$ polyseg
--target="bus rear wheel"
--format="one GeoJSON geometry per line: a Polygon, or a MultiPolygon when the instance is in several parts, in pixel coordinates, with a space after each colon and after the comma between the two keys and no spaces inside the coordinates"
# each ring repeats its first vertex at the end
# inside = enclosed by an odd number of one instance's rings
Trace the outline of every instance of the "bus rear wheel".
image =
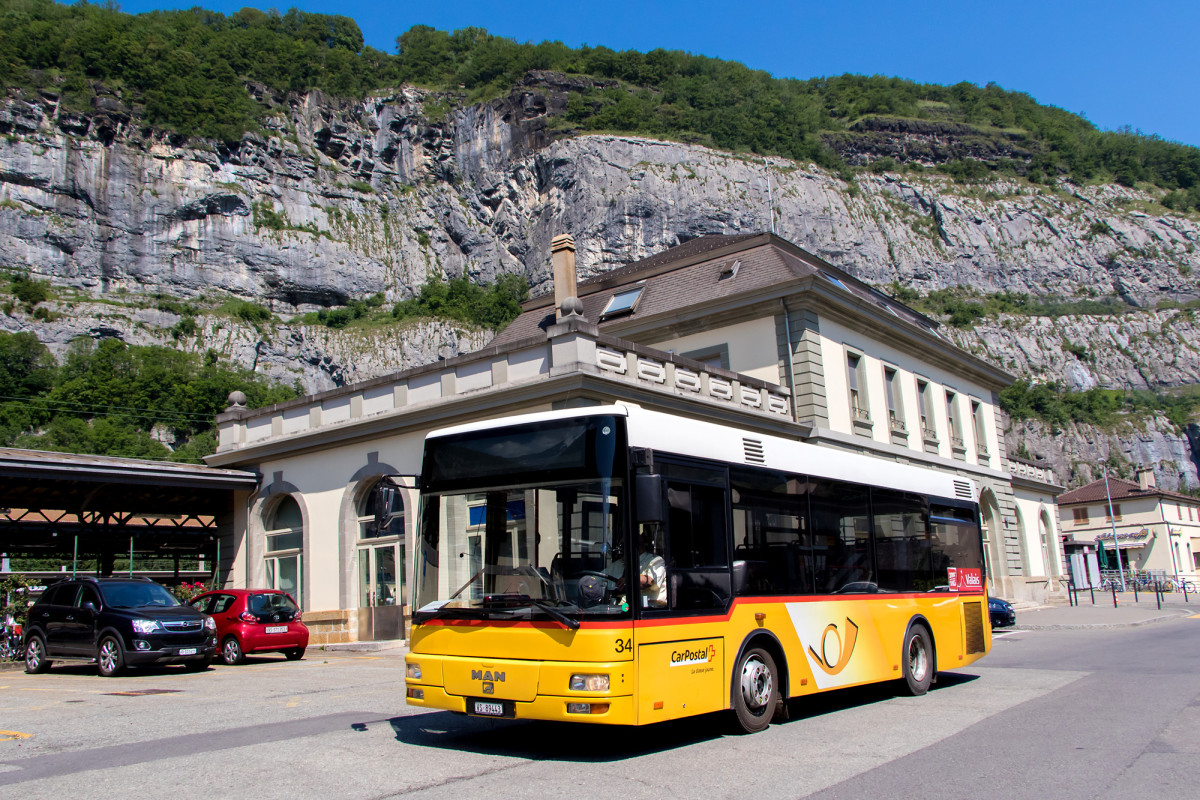
{"type": "Polygon", "coordinates": [[[744,733],[755,733],[768,727],[779,701],[779,682],[777,668],[771,655],[761,648],[750,648],[742,655],[735,673],[733,707],[738,726],[744,733]]]}
{"type": "Polygon", "coordinates": [[[925,695],[931,685],[934,673],[934,659],[931,638],[926,628],[919,624],[912,624],[905,636],[902,660],[905,685],[908,693],[913,696],[925,695]]]}

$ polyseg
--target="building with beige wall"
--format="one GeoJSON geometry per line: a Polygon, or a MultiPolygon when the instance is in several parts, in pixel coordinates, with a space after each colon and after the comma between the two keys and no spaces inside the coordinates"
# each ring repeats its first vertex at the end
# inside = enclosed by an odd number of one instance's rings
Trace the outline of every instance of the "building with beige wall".
{"type": "Polygon", "coordinates": [[[484,349],[460,357],[254,411],[234,405],[219,417],[219,449],[208,463],[256,470],[263,476],[260,489],[241,498],[226,571],[230,585],[273,585],[295,588],[320,641],[399,636],[417,499],[413,478],[419,471],[423,436],[435,428],[488,417],[620,401],[938,470],[975,481],[987,537],[986,556],[993,592],[1015,599],[1043,599],[1059,592],[1061,554],[1054,549],[1053,477],[1042,474],[1016,481],[1004,447],[996,394],[1013,379],[1000,369],[958,348],[939,333],[937,324],[808,252],[771,234],[703,237],[576,285],[573,243],[568,236],[555,239],[555,293],[528,301],[522,314],[484,349]],[[382,532],[374,530],[374,486],[387,475],[397,486],[391,521],[382,532]],[[1041,541],[1047,530],[1050,550],[1026,553],[1041,541]]]}
{"type": "Polygon", "coordinates": [[[1125,569],[1148,571],[1168,577],[1195,580],[1200,573],[1200,498],[1159,489],[1151,468],[1139,468],[1136,482],[1115,478],[1101,479],[1060,495],[1058,499],[1059,520],[1067,551],[1096,550],[1099,541],[1104,543],[1112,570],[1118,568],[1112,561],[1114,537],[1125,569]]]}

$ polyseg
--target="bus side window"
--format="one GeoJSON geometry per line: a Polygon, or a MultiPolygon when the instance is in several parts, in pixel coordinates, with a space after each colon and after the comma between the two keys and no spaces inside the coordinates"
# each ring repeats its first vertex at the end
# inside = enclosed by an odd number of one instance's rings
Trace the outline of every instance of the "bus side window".
{"type": "Polygon", "coordinates": [[[669,482],[667,487],[668,507],[667,544],[670,581],[669,601],[673,609],[725,608],[731,596],[726,521],[726,491],[719,487],[669,482]]]}
{"type": "Polygon", "coordinates": [[[811,545],[808,534],[807,480],[769,470],[745,468],[731,469],[732,510],[735,550],[733,556],[734,595],[811,594],[813,590],[811,545]]]}
{"type": "Polygon", "coordinates": [[[872,493],[872,505],[879,584],[882,590],[905,592],[932,590],[936,584],[931,562],[932,557],[928,523],[929,517],[927,501],[922,496],[895,491],[875,489],[872,493]]]}
{"type": "Polygon", "coordinates": [[[836,480],[814,479],[810,499],[814,559],[816,570],[816,589],[818,593],[857,593],[877,591],[873,549],[871,545],[868,490],[865,486],[836,480]]]}

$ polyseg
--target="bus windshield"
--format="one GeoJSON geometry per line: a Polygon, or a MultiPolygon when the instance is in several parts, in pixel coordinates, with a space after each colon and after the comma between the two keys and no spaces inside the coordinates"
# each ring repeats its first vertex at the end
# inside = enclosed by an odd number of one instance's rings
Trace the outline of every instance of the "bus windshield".
{"type": "Polygon", "coordinates": [[[579,619],[629,617],[629,604],[624,594],[624,558],[626,539],[623,428],[614,417],[593,417],[490,431],[462,438],[440,437],[427,441],[415,569],[415,623],[435,617],[482,619],[546,619],[576,627],[579,619]]]}

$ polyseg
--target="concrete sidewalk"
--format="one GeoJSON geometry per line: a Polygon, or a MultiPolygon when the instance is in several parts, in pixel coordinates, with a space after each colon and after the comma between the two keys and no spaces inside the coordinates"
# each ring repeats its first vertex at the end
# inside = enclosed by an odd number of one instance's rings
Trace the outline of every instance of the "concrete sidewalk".
{"type": "Polygon", "coordinates": [[[1139,593],[1136,603],[1132,592],[1117,594],[1118,606],[1114,608],[1112,593],[1096,591],[1094,605],[1090,592],[1079,592],[1079,606],[1047,606],[1026,610],[1018,609],[1015,628],[1033,630],[1056,629],[1083,629],[1137,626],[1167,621],[1200,614],[1200,597],[1189,594],[1186,603],[1182,594],[1176,593],[1164,595],[1161,610],[1153,593],[1139,593]]]}

